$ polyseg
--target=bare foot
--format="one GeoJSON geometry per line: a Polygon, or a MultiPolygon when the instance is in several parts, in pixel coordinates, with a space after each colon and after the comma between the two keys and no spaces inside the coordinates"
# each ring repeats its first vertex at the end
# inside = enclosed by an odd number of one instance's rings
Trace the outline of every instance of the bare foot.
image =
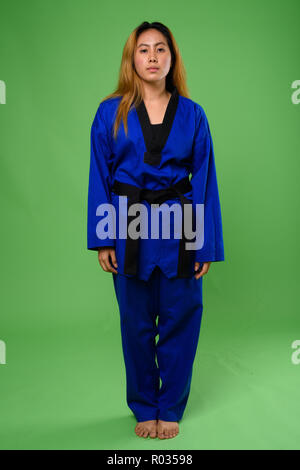
{"type": "Polygon", "coordinates": [[[157,436],[161,439],[172,438],[176,436],[179,432],[179,427],[178,422],[166,421],[162,420],[158,420],[157,423],[157,436]]]}
{"type": "Polygon", "coordinates": [[[143,437],[148,437],[148,435],[152,438],[158,437],[157,436],[157,420],[150,420],[142,422],[138,422],[135,428],[135,432],[138,436],[143,437]]]}

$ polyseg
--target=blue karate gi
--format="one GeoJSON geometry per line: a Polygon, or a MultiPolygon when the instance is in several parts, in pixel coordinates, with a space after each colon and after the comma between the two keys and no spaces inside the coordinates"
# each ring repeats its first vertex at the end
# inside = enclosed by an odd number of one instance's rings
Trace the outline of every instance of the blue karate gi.
{"type": "MultiPolygon", "coordinates": [[[[154,134],[144,102],[130,109],[128,116],[128,134],[126,138],[122,120],[116,141],[113,136],[114,119],[121,97],[114,97],[100,103],[91,127],[91,147],[88,200],[87,248],[94,251],[101,247],[115,247],[118,266],[118,275],[113,273],[113,281],[120,312],[121,329],[127,382],[127,402],[138,421],[159,418],[170,421],[179,421],[183,414],[190,388],[193,361],[196,352],[202,314],[202,278],[194,279],[194,262],[224,261],[224,252],[221,214],[213,146],[209,125],[204,109],[197,103],[179,94],[178,89],[174,87],[161,125],[154,134]],[[128,207],[135,202],[141,202],[147,207],[147,214],[140,220],[148,222],[148,229],[151,229],[150,206],[154,200],[168,205],[190,203],[195,211],[196,204],[204,204],[204,242],[201,248],[187,252],[183,247],[183,240],[174,237],[174,219],[170,218],[170,237],[164,239],[159,226],[159,238],[140,238],[134,241],[118,237],[120,224],[127,216],[128,207]],[[112,238],[103,238],[99,228],[105,217],[97,212],[97,207],[102,203],[113,204],[116,217],[112,238]],[[120,207],[120,197],[128,203],[120,207]],[[154,340],[158,333],[159,340],[156,346],[154,340]],[[159,376],[163,382],[159,390],[159,376]],[[157,366],[154,360],[157,353],[157,366]]],[[[108,211],[112,217],[115,213],[108,211]]],[[[160,211],[160,205],[155,210],[160,211]]]]}

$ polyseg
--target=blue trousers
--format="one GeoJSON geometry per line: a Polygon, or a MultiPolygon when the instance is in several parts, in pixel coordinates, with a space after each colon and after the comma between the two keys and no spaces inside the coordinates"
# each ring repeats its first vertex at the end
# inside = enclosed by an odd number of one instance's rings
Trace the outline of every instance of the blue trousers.
{"type": "Polygon", "coordinates": [[[187,402],[190,391],[193,364],[198,342],[203,308],[202,299],[202,277],[197,280],[193,277],[189,278],[167,278],[157,265],[147,281],[113,273],[114,286],[119,307],[122,344],[126,373],[127,403],[135,416],[138,422],[143,421],[157,419],[168,421],[178,421],[182,418],[187,402]],[[156,344],[157,334],[159,338],[156,344]]]}

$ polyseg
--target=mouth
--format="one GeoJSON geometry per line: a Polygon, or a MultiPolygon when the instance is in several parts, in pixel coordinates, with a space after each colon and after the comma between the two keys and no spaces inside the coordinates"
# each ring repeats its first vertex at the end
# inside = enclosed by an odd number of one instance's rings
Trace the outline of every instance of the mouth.
{"type": "Polygon", "coordinates": [[[156,67],[150,67],[146,69],[149,71],[156,71],[159,69],[156,67]]]}

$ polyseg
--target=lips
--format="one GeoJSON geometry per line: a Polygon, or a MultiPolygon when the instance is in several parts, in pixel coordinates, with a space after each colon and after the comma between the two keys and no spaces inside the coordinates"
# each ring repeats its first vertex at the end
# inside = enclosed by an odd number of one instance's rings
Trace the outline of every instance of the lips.
{"type": "Polygon", "coordinates": [[[152,71],[156,71],[159,69],[155,67],[149,67],[151,68],[147,68],[147,70],[152,71]]]}

